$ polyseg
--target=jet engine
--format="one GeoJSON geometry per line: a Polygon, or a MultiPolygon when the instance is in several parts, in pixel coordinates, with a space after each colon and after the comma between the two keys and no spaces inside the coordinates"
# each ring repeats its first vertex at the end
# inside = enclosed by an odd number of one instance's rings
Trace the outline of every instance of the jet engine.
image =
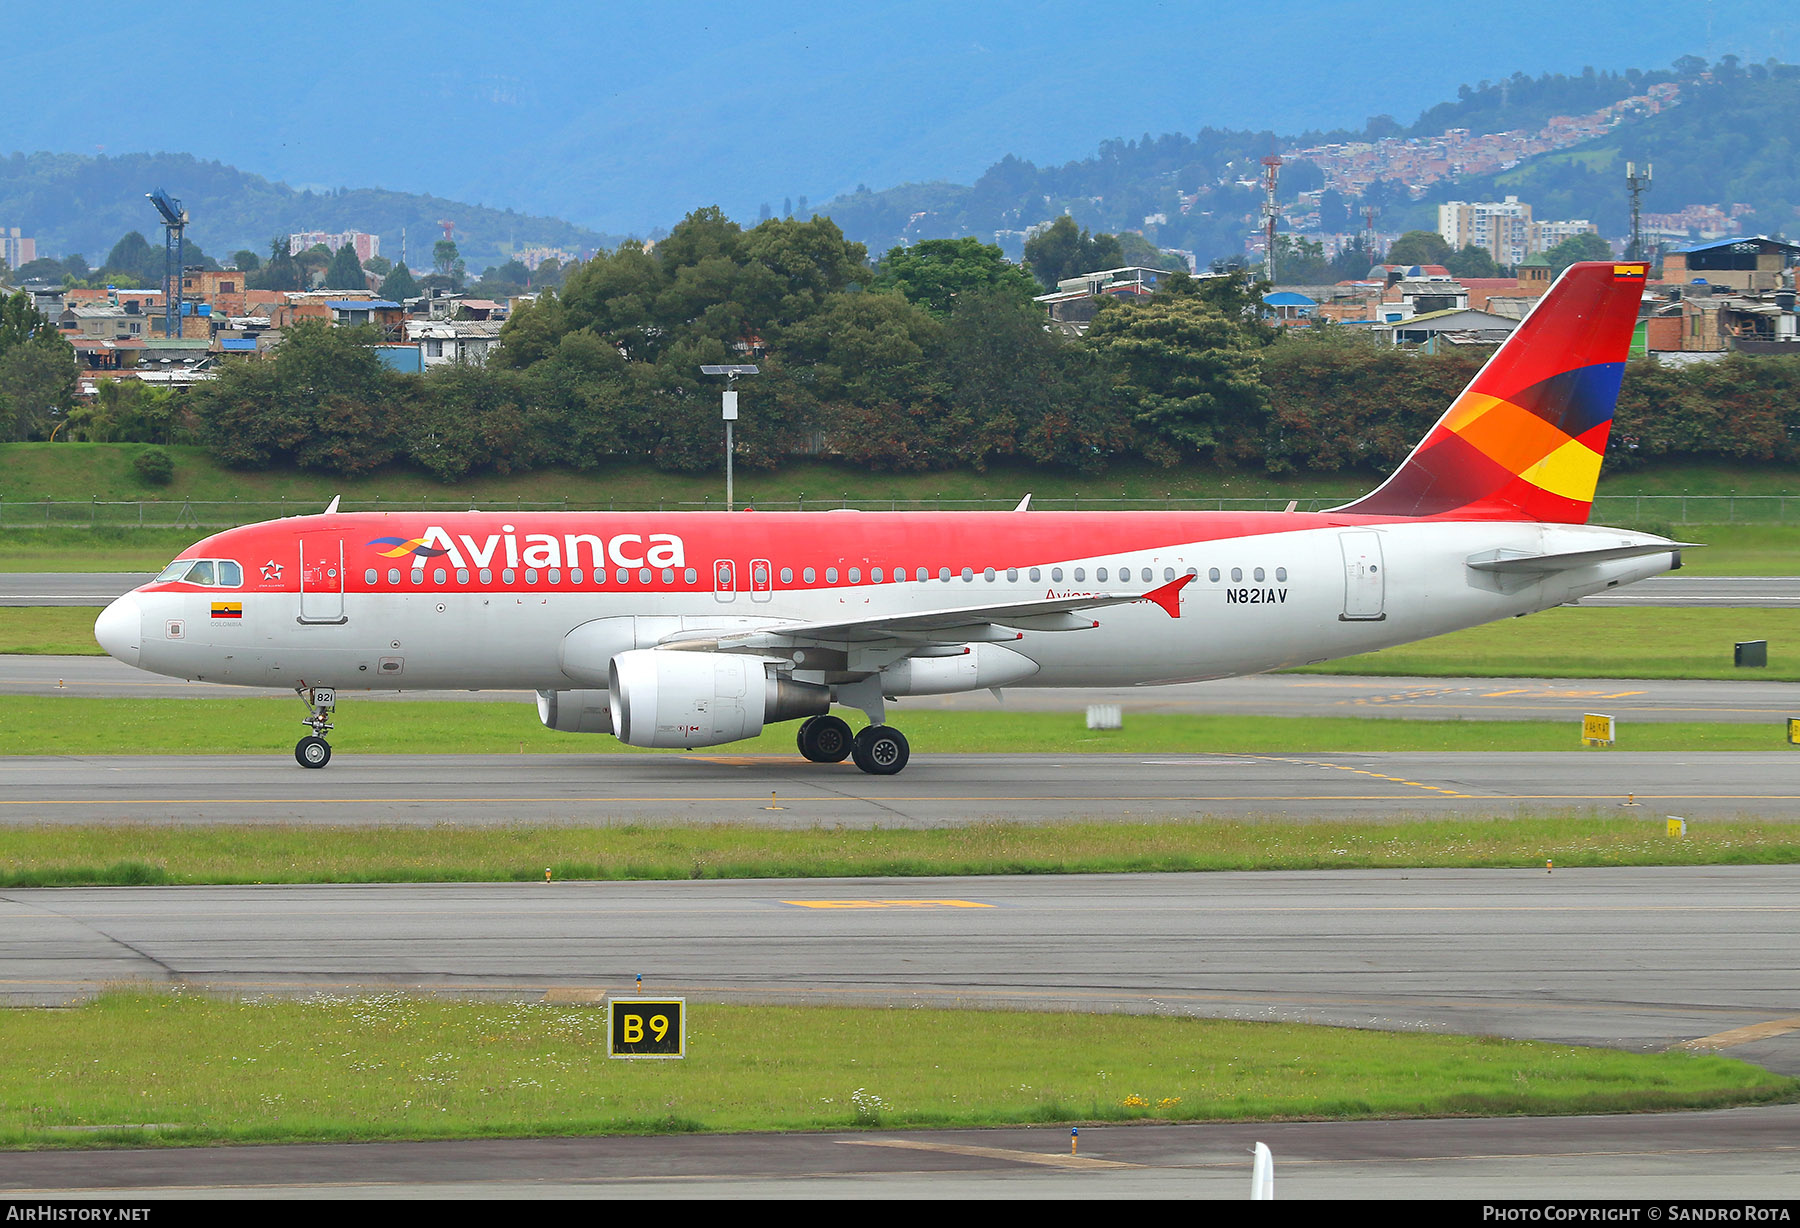
{"type": "Polygon", "coordinates": [[[697,747],[731,742],[758,735],[764,724],[826,713],[831,699],[828,687],[795,681],[779,672],[773,663],[759,658],[718,653],[642,649],[619,653],[611,659],[609,671],[611,724],[620,741],[639,747],[697,747]]]}

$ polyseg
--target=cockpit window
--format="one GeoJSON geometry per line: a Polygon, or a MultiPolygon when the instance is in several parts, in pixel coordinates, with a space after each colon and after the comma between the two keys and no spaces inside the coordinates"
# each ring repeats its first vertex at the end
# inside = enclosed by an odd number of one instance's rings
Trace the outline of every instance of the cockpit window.
{"type": "Polygon", "coordinates": [[[181,559],[172,563],[155,578],[157,583],[180,581],[198,585],[234,588],[242,586],[242,567],[233,560],[181,559]]]}

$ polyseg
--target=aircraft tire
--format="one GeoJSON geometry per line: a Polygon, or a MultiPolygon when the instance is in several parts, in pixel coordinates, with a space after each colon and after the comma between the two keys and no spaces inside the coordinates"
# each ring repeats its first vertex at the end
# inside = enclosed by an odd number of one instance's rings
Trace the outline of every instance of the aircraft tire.
{"type": "Polygon", "coordinates": [[[910,752],[908,741],[898,730],[886,725],[872,725],[861,731],[854,740],[851,752],[856,766],[867,774],[892,775],[902,770],[909,760],[910,752]]]}
{"type": "Polygon", "coordinates": [[[316,736],[308,736],[300,740],[295,747],[295,757],[300,766],[313,769],[322,768],[327,765],[331,757],[331,749],[326,739],[316,736]]]}
{"type": "Polygon", "coordinates": [[[854,742],[849,725],[839,717],[822,715],[809,718],[801,724],[797,737],[798,748],[803,757],[813,762],[826,763],[840,762],[853,753],[854,742]]]}

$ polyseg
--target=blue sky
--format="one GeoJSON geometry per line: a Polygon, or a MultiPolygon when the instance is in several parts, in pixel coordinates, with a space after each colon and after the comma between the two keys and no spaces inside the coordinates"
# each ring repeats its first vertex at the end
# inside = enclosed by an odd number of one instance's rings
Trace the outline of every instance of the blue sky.
{"type": "Polygon", "coordinates": [[[1353,125],[1382,112],[1408,122],[1464,84],[1525,72],[1665,67],[1679,55],[1800,58],[1800,16],[1763,0],[1658,0],[1417,6],[1358,0],[1291,0],[1286,6],[1005,0],[738,4],[607,2],[349,4],[196,0],[179,5],[42,6],[12,27],[3,63],[35,96],[0,129],[0,152],[187,152],[305,187],[379,186],[551,214],[613,233],[643,233],[710,203],[741,219],[804,194],[815,207],[841,191],[938,178],[968,182],[1008,152],[1045,164],[1080,159],[1106,139],[1216,126],[1299,131],[1353,125]]]}

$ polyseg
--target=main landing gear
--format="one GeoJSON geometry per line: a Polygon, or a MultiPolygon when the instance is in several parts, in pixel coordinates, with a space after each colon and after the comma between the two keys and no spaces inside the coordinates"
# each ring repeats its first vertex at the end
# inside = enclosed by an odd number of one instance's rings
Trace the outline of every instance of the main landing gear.
{"type": "Polygon", "coordinates": [[[821,715],[802,721],[797,734],[797,745],[802,756],[813,762],[836,763],[848,757],[865,773],[880,775],[896,774],[905,767],[910,755],[908,740],[896,729],[885,725],[870,725],[852,737],[848,723],[835,716],[821,715]]]}
{"type": "Polygon", "coordinates": [[[335,708],[335,691],[329,688],[300,686],[295,689],[309,710],[309,716],[301,721],[313,730],[312,734],[301,739],[295,746],[295,757],[300,766],[307,768],[323,768],[331,759],[331,747],[324,736],[333,728],[331,717],[335,708]]]}

